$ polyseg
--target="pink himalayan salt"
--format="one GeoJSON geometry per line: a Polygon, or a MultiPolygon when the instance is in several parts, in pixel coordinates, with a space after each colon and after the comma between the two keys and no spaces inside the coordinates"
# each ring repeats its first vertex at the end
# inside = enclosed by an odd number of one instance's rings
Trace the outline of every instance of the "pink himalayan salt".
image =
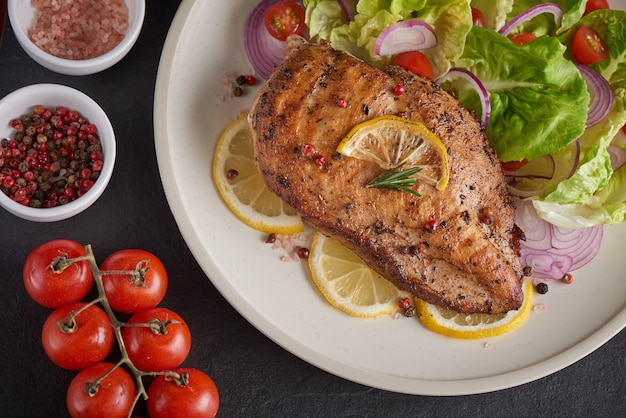
{"type": "Polygon", "coordinates": [[[52,55],[66,59],[79,60],[93,58],[104,54],[112,49],[122,41],[128,27],[128,10],[124,0],[31,0],[31,4],[36,10],[36,16],[28,32],[30,39],[42,50],[52,55]]]}

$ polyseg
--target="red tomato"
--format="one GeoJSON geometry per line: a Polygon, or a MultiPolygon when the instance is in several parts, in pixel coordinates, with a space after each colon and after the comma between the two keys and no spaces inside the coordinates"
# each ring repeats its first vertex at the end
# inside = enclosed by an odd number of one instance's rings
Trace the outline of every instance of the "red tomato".
{"type": "Polygon", "coordinates": [[[86,385],[92,386],[94,382],[112,369],[115,365],[104,362],[95,364],[83,370],[73,379],[68,388],[66,402],[69,413],[74,418],[121,418],[129,416],[136,394],[136,388],[134,380],[124,369],[117,367],[103,379],[93,386],[95,394],[88,393],[86,385]]]}
{"type": "Polygon", "coordinates": [[[584,14],[585,16],[593,11],[603,9],[609,9],[608,1],[606,0],[588,0],[586,6],[584,14]]]}
{"type": "Polygon", "coordinates": [[[176,418],[215,417],[219,407],[219,393],[214,381],[204,373],[191,367],[173,370],[179,374],[188,373],[188,379],[187,384],[179,386],[173,378],[161,375],[152,382],[148,390],[147,408],[150,418],[176,418]]]}
{"type": "Polygon", "coordinates": [[[401,53],[394,58],[392,64],[402,67],[414,73],[433,80],[433,70],[430,62],[426,56],[418,51],[411,51],[409,52],[401,53]]]}
{"type": "Polygon", "coordinates": [[[581,26],[574,36],[572,43],[572,53],[575,60],[581,64],[587,65],[591,65],[599,63],[605,60],[609,57],[609,53],[608,48],[604,41],[594,29],[588,26],[581,26]]]}
{"type": "Polygon", "coordinates": [[[531,33],[518,33],[520,34],[512,35],[510,38],[511,41],[517,45],[521,46],[526,44],[536,39],[535,35],[531,33]]]}
{"type": "Polygon", "coordinates": [[[145,372],[169,370],[179,366],[186,358],[191,348],[191,336],[188,326],[178,314],[166,308],[154,308],[134,314],[126,324],[146,324],[150,322],[155,322],[154,327],[144,326],[125,326],[122,332],[122,336],[129,358],[137,368],[145,372]]]}
{"type": "Polygon", "coordinates": [[[528,159],[522,159],[524,160],[516,161],[502,162],[501,164],[503,169],[506,171],[515,171],[519,169],[528,163],[528,159]]]}
{"type": "Polygon", "coordinates": [[[59,308],[50,314],[43,326],[42,333],[42,341],[44,350],[48,356],[56,365],[69,370],[79,370],[105,359],[111,351],[115,339],[113,327],[107,314],[97,306],[92,305],[75,315],[72,322],[68,317],[72,312],[77,312],[88,304],[79,302],[59,308]]]}
{"type": "Polygon", "coordinates": [[[105,274],[102,279],[105,293],[111,307],[118,312],[127,313],[133,313],[152,308],[159,304],[167,291],[168,281],[168,276],[164,265],[156,256],[144,250],[132,249],[128,249],[115,252],[105,259],[99,268],[103,271],[132,271],[137,270],[137,278],[127,274],[105,274]]]}
{"type": "Polygon", "coordinates": [[[486,20],[483,13],[478,9],[477,9],[473,7],[471,9],[473,21],[474,26],[486,27],[486,20]]]}
{"type": "Polygon", "coordinates": [[[305,28],[305,11],[300,5],[292,1],[281,1],[269,7],[264,16],[264,21],[266,28],[272,37],[284,42],[290,34],[295,34],[301,35],[305,28]]]}
{"type": "Polygon", "coordinates": [[[79,301],[85,297],[94,283],[93,273],[89,264],[86,260],[75,262],[60,270],[58,261],[84,256],[86,252],[83,246],[76,242],[68,240],[53,240],[36,247],[27,257],[23,269],[23,280],[27,292],[34,301],[47,308],[56,308],[79,301]]]}

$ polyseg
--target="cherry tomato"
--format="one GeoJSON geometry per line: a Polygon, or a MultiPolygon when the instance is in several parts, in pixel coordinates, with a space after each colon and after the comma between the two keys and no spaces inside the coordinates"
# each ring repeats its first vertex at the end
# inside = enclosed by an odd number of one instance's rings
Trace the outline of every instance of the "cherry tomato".
{"type": "Polygon", "coordinates": [[[599,63],[605,60],[609,57],[609,53],[608,48],[604,41],[594,29],[588,26],[583,25],[578,30],[574,36],[572,43],[572,53],[575,60],[581,64],[587,65],[591,65],[599,63]]]}
{"type": "Polygon", "coordinates": [[[79,370],[105,359],[110,352],[115,340],[113,327],[107,314],[97,306],[92,305],[81,311],[70,320],[68,316],[73,312],[77,312],[88,304],[79,302],[59,308],[50,314],[43,326],[42,333],[42,342],[44,350],[48,356],[56,365],[69,370],[79,370]]]}
{"type": "Polygon", "coordinates": [[[433,70],[430,62],[425,55],[418,51],[411,51],[409,52],[401,53],[394,58],[392,64],[402,67],[414,73],[433,80],[433,70]]]}
{"type": "Polygon", "coordinates": [[[526,44],[536,39],[535,35],[531,33],[517,33],[519,34],[512,35],[510,38],[511,41],[517,45],[521,46],[526,44]]]}
{"type": "Polygon", "coordinates": [[[124,313],[133,313],[152,308],[159,304],[167,291],[168,281],[168,276],[164,265],[156,256],[144,250],[132,249],[127,249],[115,252],[105,259],[99,268],[103,271],[130,271],[137,270],[138,276],[118,274],[105,274],[102,279],[105,293],[112,309],[124,313]]]}
{"type": "Polygon", "coordinates": [[[154,308],[134,314],[126,324],[146,324],[152,321],[159,322],[154,327],[140,326],[125,326],[122,332],[122,336],[129,358],[138,369],[147,372],[169,370],[179,366],[186,358],[190,350],[191,342],[191,336],[188,326],[178,314],[166,308],[154,308]]]}
{"type": "Polygon", "coordinates": [[[474,26],[486,27],[486,20],[483,13],[478,9],[477,9],[473,7],[471,9],[473,21],[474,26]]]}
{"type": "Polygon", "coordinates": [[[180,385],[171,377],[160,375],[152,382],[148,390],[147,410],[151,418],[174,418],[215,417],[219,407],[219,393],[214,381],[204,373],[196,369],[190,368],[175,369],[178,374],[187,373],[189,378],[186,385],[180,385]]]}
{"type": "Polygon", "coordinates": [[[528,159],[522,159],[524,160],[516,161],[502,162],[501,164],[502,168],[506,171],[515,171],[519,169],[528,163],[528,159]]]}
{"type": "Polygon", "coordinates": [[[67,408],[72,418],[117,418],[128,417],[136,394],[136,387],[133,378],[123,369],[118,367],[96,384],[93,383],[112,369],[114,365],[110,363],[102,362],[93,365],[83,370],[73,379],[68,388],[66,399],[67,408]],[[95,394],[89,394],[87,385],[95,390],[95,394]]]}
{"type": "Polygon", "coordinates": [[[82,256],[86,254],[84,247],[79,243],[69,240],[53,240],[36,247],[27,257],[23,269],[23,280],[27,292],[34,301],[47,308],[56,308],[79,301],[85,297],[94,283],[93,274],[89,264],[86,260],[75,262],[60,270],[58,261],[82,256]]]}
{"type": "Polygon", "coordinates": [[[584,15],[586,15],[596,10],[606,9],[610,8],[607,0],[588,0],[586,6],[585,10],[584,15]]]}
{"type": "Polygon", "coordinates": [[[266,28],[272,37],[284,42],[290,34],[295,34],[301,35],[305,28],[305,11],[300,5],[292,1],[281,1],[269,7],[264,16],[264,21],[266,28]]]}

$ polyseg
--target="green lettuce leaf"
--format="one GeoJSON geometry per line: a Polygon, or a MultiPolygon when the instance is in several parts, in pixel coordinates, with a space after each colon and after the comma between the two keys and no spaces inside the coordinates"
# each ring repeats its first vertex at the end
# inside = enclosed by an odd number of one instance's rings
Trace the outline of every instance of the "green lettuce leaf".
{"type": "Polygon", "coordinates": [[[436,77],[448,72],[452,61],[461,55],[465,41],[465,37],[472,27],[470,0],[360,0],[355,8],[357,12],[353,21],[347,22],[336,0],[309,0],[304,2],[306,9],[306,21],[311,36],[328,40],[335,49],[347,51],[368,63],[380,67],[390,64],[391,57],[378,56],[375,52],[376,39],[383,30],[390,25],[410,18],[423,20],[432,26],[437,35],[438,43],[437,47],[422,51],[430,60],[436,77]]]}
{"type": "MultiPolygon", "coordinates": [[[[503,162],[535,158],[558,151],[578,138],[584,132],[590,97],[584,80],[574,63],[564,57],[565,47],[555,38],[543,36],[521,47],[492,30],[474,26],[466,38],[466,44],[462,56],[455,62],[455,66],[466,68],[477,76],[488,91],[491,104],[491,115],[487,135],[503,162]]],[[[455,90],[462,105],[479,112],[480,106],[474,93],[456,84],[444,85],[455,90]]]]}
{"type": "Polygon", "coordinates": [[[608,80],[614,95],[613,106],[608,116],[598,124],[586,130],[580,139],[581,149],[581,161],[575,174],[570,178],[559,183],[555,190],[547,194],[534,204],[540,215],[551,222],[570,222],[579,226],[589,226],[601,223],[616,223],[626,221],[626,168],[624,167],[613,173],[607,148],[626,121],[626,12],[613,10],[602,10],[590,14],[573,26],[570,32],[562,37],[563,42],[569,46],[577,28],[582,25],[592,26],[606,42],[609,49],[610,58],[594,67],[604,78],[608,80]]]}

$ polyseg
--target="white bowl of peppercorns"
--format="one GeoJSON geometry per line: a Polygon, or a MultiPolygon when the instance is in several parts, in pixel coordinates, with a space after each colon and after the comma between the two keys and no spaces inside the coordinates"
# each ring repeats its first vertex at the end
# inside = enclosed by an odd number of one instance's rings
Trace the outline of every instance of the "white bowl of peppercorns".
{"type": "Polygon", "coordinates": [[[111,124],[105,112],[92,98],[73,88],[57,84],[37,84],[24,87],[9,94],[0,100],[0,115],[5,119],[0,121],[0,205],[12,214],[30,221],[51,222],[69,218],[90,207],[104,191],[112,175],[116,154],[115,135],[111,124]]]}

